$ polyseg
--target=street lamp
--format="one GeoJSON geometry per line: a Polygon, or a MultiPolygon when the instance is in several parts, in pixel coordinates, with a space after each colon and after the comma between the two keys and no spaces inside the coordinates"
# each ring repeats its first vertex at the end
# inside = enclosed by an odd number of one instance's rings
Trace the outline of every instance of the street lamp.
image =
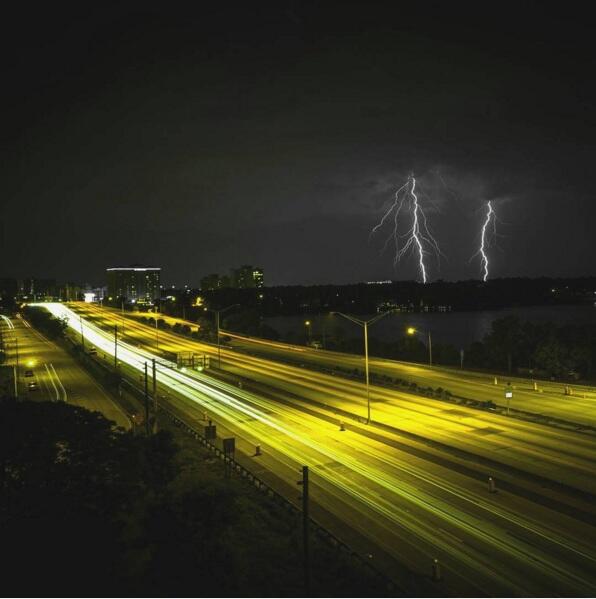
{"type": "Polygon", "coordinates": [[[366,392],[367,400],[367,419],[366,423],[369,424],[371,417],[369,378],[368,338],[368,326],[373,324],[388,315],[394,312],[394,310],[388,310],[390,311],[383,312],[368,320],[362,320],[340,312],[331,312],[330,315],[337,315],[363,327],[364,337],[365,369],[366,392]]]}
{"type": "Polygon", "coordinates": [[[230,305],[224,308],[218,310],[212,309],[208,310],[206,307],[204,311],[210,311],[215,313],[216,317],[217,340],[218,360],[218,368],[221,368],[221,357],[220,334],[220,314],[224,313],[229,310],[240,305],[241,304],[235,303],[237,304],[230,305]]]}
{"type": "MultiPolygon", "coordinates": [[[[428,346],[429,354],[429,366],[432,367],[432,340],[430,331],[427,331],[428,346]]],[[[416,334],[423,334],[423,332],[422,331],[418,331],[416,328],[412,327],[407,327],[406,331],[408,335],[412,336],[416,334]]]]}
{"type": "Polygon", "coordinates": [[[308,340],[310,346],[312,340],[311,331],[311,322],[310,320],[306,320],[304,323],[307,328],[308,334],[308,340]]]}

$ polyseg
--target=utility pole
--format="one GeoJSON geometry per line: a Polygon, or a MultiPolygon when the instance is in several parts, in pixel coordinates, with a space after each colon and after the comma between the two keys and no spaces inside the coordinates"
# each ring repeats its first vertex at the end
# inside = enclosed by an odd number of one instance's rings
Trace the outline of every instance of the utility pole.
{"type": "Polygon", "coordinates": [[[302,486],[302,507],[303,549],[303,556],[304,578],[305,596],[310,596],[310,564],[309,541],[309,470],[308,466],[302,466],[302,479],[297,484],[302,486]]]}
{"type": "Polygon", "coordinates": [[[144,362],[144,396],[145,418],[145,430],[147,435],[151,434],[150,433],[149,412],[148,382],[148,371],[147,362],[144,362]]]}
{"type": "Polygon", "coordinates": [[[117,338],[118,332],[118,327],[116,323],[114,326],[114,368],[117,373],[118,365],[117,359],[117,355],[118,341],[117,342],[118,336],[117,338]]]}

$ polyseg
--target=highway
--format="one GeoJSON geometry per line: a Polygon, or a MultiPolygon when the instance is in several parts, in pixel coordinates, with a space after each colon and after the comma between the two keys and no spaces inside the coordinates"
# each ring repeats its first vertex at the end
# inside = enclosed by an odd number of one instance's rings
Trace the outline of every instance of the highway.
{"type": "MultiPolygon", "coordinates": [[[[596,387],[590,386],[509,376],[437,366],[431,367],[421,364],[369,357],[370,373],[400,379],[416,384],[421,387],[444,388],[455,396],[476,401],[491,401],[506,408],[505,389],[510,382],[514,393],[510,403],[511,408],[596,428],[596,387]],[[571,387],[572,396],[565,394],[565,386],[571,387]]],[[[328,369],[339,368],[364,372],[364,356],[324,350],[250,337],[223,330],[221,336],[229,339],[229,346],[239,351],[266,358],[328,369]]],[[[195,327],[195,323],[159,314],[172,326],[175,322],[195,327]]],[[[154,313],[125,313],[127,318],[154,317],[154,313]]]]}
{"type": "MultiPolygon", "coordinates": [[[[371,386],[372,417],[374,422],[389,426],[399,431],[434,441],[450,448],[544,477],[596,495],[596,438],[515,419],[506,419],[499,415],[460,406],[454,406],[438,400],[375,386],[371,386]]],[[[224,349],[222,353],[223,367],[227,370],[291,393],[300,398],[310,399],[334,409],[366,416],[365,386],[361,383],[224,349]]],[[[118,312],[77,304],[77,309],[110,330],[117,323],[124,328],[126,338],[147,348],[155,349],[155,330],[132,319],[123,318],[118,312]]],[[[216,348],[164,331],[159,331],[159,348],[171,354],[184,351],[215,356],[216,348]]]]}
{"type": "MultiPolygon", "coordinates": [[[[258,464],[271,470],[292,485],[302,464],[313,468],[314,501],[369,541],[371,554],[387,554],[420,574],[429,574],[432,558],[438,558],[445,569],[445,581],[440,594],[505,596],[550,595],[590,596],[596,593],[595,510],[593,501],[596,441],[591,437],[467,409],[449,410],[439,401],[375,388],[376,411],[399,426],[385,427],[350,422],[343,432],[336,417],[338,406],[361,407],[362,385],[226,350],[222,354],[228,369],[240,371],[252,381],[250,390],[199,372],[181,372],[172,365],[158,367],[159,384],[170,389],[169,402],[197,421],[204,419],[204,412],[236,436],[244,455],[252,455],[257,442],[264,448],[258,464]],[[488,493],[485,478],[474,476],[470,471],[482,473],[487,464],[470,461],[472,453],[495,460],[503,467],[503,476],[518,484],[515,492],[488,493]],[[563,486],[548,486],[529,475],[548,478],[563,486]],[[422,442],[425,437],[437,442],[432,448],[422,442]],[[397,399],[384,399],[383,393],[394,393],[397,399]],[[579,488],[583,493],[574,494],[569,488],[579,488]],[[549,501],[534,501],[540,495],[549,501]]],[[[128,320],[118,350],[119,360],[138,370],[153,357],[166,361],[148,348],[155,348],[155,330],[128,320]]],[[[113,349],[112,323],[124,324],[118,314],[88,306],[76,307],[90,319],[83,319],[84,336],[108,355],[113,349]]],[[[160,330],[160,348],[167,351],[211,352],[215,349],[160,330]]],[[[61,304],[46,305],[56,315],[68,315],[75,331],[79,326],[78,318],[61,304]]]]}
{"type": "Polygon", "coordinates": [[[61,401],[102,413],[108,419],[114,421],[117,425],[127,429],[131,427],[129,418],[96,381],[64,350],[45,338],[24,319],[3,317],[0,321],[9,350],[10,363],[16,364],[16,338],[18,343],[19,366],[17,379],[19,397],[34,400],[61,401]]]}
{"type": "MultiPolygon", "coordinates": [[[[425,387],[442,388],[461,398],[480,401],[491,401],[498,405],[506,406],[505,388],[510,381],[514,395],[509,404],[512,408],[589,426],[596,427],[596,387],[510,376],[437,366],[431,367],[421,364],[370,357],[369,366],[371,373],[397,378],[425,387]],[[571,387],[572,396],[565,394],[565,386],[571,387]]],[[[222,337],[230,338],[230,345],[235,349],[268,358],[327,368],[357,369],[364,373],[364,356],[325,350],[250,337],[222,330],[222,337]]],[[[176,322],[197,326],[194,323],[171,317],[159,315],[171,325],[176,322]]],[[[152,312],[136,316],[155,316],[152,312]]]]}
{"type": "MultiPolygon", "coordinates": [[[[533,380],[499,374],[482,373],[438,366],[429,367],[424,365],[371,357],[369,361],[370,372],[406,380],[420,386],[447,389],[455,396],[480,401],[493,401],[496,405],[506,406],[505,387],[510,382],[515,396],[510,400],[512,408],[596,427],[596,388],[583,385],[570,384],[573,395],[565,395],[566,383],[540,380],[536,379],[536,389],[533,380]]],[[[235,348],[274,359],[282,359],[331,368],[336,367],[364,370],[364,358],[359,356],[252,338],[226,331],[221,334],[228,336],[235,348]]]]}

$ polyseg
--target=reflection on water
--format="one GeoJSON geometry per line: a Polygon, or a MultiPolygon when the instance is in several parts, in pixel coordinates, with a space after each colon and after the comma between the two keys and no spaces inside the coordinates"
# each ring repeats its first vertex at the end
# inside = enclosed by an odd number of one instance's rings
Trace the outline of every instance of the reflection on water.
{"type": "MultiPolygon", "coordinates": [[[[402,335],[408,326],[413,326],[422,332],[431,331],[433,342],[447,343],[464,348],[474,341],[479,341],[489,331],[493,320],[513,314],[523,320],[534,322],[553,322],[557,324],[596,324],[596,308],[588,305],[576,306],[541,306],[503,309],[491,311],[433,313],[398,313],[384,318],[369,329],[369,336],[384,341],[390,341],[402,335]]],[[[321,339],[323,335],[334,334],[341,330],[346,338],[360,335],[360,327],[336,316],[322,315],[307,316],[284,316],[268,318],[264,321],[285,336],[290,333],[297,342],[303,341],[308,334],[304,322],[308,319],[312,324],[312,339],[321,339]]]]}

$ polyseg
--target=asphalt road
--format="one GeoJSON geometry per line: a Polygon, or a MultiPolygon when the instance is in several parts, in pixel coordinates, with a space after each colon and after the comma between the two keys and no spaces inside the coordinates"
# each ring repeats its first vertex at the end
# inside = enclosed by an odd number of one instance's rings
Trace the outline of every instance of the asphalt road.
{"type": "MultiPolygon", "coordinates": [[[[596,441],[590,437],[471,410],[451,415],[441,402],[398,393],[399,401],[384,401],[381,395],[375,397],[375,412],[387,407],[383,417],[414,428],[418,437],[441,440],[465,453],[497,458],[513,480],[517,480],[523,491],[488,493],[486,481],[453,467],[456,459],[436,447],[424,453],[413,449],[417,441],[404,437],[396,426],[391,429],[354,424],[340,431],[331,400],[342,406],[362,405],[361,391],[356,383],[226,351],[223,359],[250,376],[267,378],[269,393],[257,393],[197,372],[184,372],[162,366],[158,368],[159,385],[170,390],[168,402],[199,422],[205,414],[234,435],[241,450],[251,456],[257,443],[264,449],[258,462],[292,484],[301,465],[312,467],[313,499],[349,527],[369,539],[373,555],[378,549],[420,573],[428,573],[433,558],[438,558],[446,571],[445,588],[457,595],[593,595],[596,591],[595,504],[585,497],[525,480],[524,470],[592,493],[596,441]],[[555,505],[529,499],[524,490],[532,489],[555,501],[555,505]],[[296,398],[295,390],[302,390],[305,404],[296,398]],[[556,501],[570,509],[556,509],[556,501]],[[575,518],[573,508],[585,516],[575,518]],[[307,402],[311,393],[318,403],[307,402]]],[[[119,349],[120,360],[138,370],[155,355],[147,350],[155,345],[155,331],[131,321],[126,323],[119,349]]],[[[168,333],[160,333],[162,347],[168,351],[205,351],[204,347],[168,333]]],[[[113,335],[85,321],[85,336],[108,354],[113,347],[113,335]]],[[[109,328],[116,315],[83,306],[82,310],[109,328]]]]}
{"type": "MultiPolygon", "coordinates": [[[[421,387],[444,388],[457,397],[480,401],[491,401],[503,407],[507,406],[505,395],[507,384],[511,384],[513,395],[509,403],[512,408],[584,425],[596,427],[596,388],[592,386],[525,378],[436,366],[430,367],[420,364],[370,357],[369,368],[371,373],[397,378],[415,383],[421,387]],[[566,387],[570,388],[572,395],[566,395],[566,387]]],[[[324,350],[249,337],[222,330],[222,337],[229,337],[231,347],[240,351],[267,358],[327,368],[357,369],[364,373],[364,356],[324,350]]],[[[158,314],[172,326],[176,322],[196,327],[196,323],[158,314]]],[[[124,319],[139,318],[140,313],[126,313],[124,319]]],[[[161,330],[156,337],[163,335],[161,330]]],[[[148,317],[155,314],[143,314],[148,317]]],[[[115,316],[119,311],[113,310],[115,316]]]]}
{"type": "Polygon", "coordinates": [[[128,429],[131,425],[127,416],[95,380],[92,376],[86,373],[68,353],[44,337],[22,318],[5,319],[0,323],[9,347],[9,363],[16,363],[16,346],[14,339],[18,340],[19,367],[18,372],[18,388],[20,397],[35,400],[62,401],[102,413],[108,419],[114,421],[117,425],[128,429]]]}
{"type": "MultiPolygon", "coordinates": [[[[496,405],[506,406],[505,392],[507,384],[511,383],[513,397],[510,401],[510,407],[596,427],[596,387],[541,380],[534,380],[500,374],[482,373],[438,366],[429,367],[424,365],[377,358],[369,358],[370,372],[414,382],[421,387],[440,387],[459,397],[481,401],[493,401],[496,405]],[[572,395],[565,395],[565,387],[570,387],[572,395]]],[[[364,372],[364,360],[361,356],[261,340],[226,332],[226,336],[230,337],[235,348],[273,359],[277,358],[328,367],[357,368],[364,372]]]]}
{"type": "MultiPolygon", "coordinates": [[[[596,437],[523,421],[469,408],[447,404],[441,401],[379,387],[371,386],[372,421],[400,431],[439,443],[451,448],[527,472],[531,472],[566,485],[596,494],[596,437]]],[[[362,383],[328,375],[228,350],[222,350],[223,367],[227,370],[291,393],[296,397],[310,399],[327,406],[338,413],[343,410],[366,418],[366,389],[362,383]]],[[[112,328],[114,322],[118,322],[126,340],[154,351],[155,345],[154,330],[132,319],[121,320],[120,314],[93,307],[76,306],[105,327],[112,328]]],[[[216,351],[212,346],[201,344],[171,333],[160,331],[160,349],[171,354],[178,352],[210,353],[214,361],[216,351]]]]}

